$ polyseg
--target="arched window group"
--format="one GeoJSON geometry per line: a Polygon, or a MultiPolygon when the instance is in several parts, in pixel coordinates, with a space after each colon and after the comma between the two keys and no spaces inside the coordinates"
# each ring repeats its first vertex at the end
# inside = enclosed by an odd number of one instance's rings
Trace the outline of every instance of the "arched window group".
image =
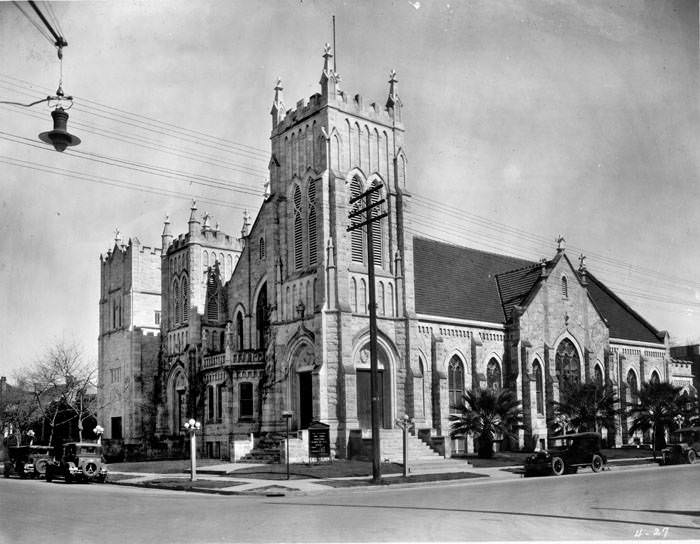
{"type": "Polygon", "coordinates": [[[318,261],[318,235],[316,201],[316,183],[314,179],[309,179],[304,192],[301,184],[295,184],[292,195],[292,242],[294,270],[298,270],[308,266],[315,266],[318,261]]]}

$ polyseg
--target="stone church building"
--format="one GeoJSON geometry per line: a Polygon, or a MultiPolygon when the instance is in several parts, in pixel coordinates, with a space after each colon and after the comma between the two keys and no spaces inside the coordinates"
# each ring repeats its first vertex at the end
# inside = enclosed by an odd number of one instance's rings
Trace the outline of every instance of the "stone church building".
{"type": "MultiPolygon", "coordinates": [[[[274,89],[268,191],[252,225],[245,216],[240,236],[227,235],[198,214],[193,203],[186,233],[173,236],[169,222],[164,223],[161,249],[150,251],[148,275],[159,264],[159,296],[143,300],[128,296],[138,289],[137,267],[122,264],[143,257],[135,242],[116,246],[103,259],[100,342],[101,418],[107,437],[114,436],[116,422],[125,442],[175,442],[183,436],[183,423],[192,416],[202,422],[202,454],[210,457],[237,458],[249,451],[260,437],[286,429],[282,412],[291,411],[291,428],[303,451],[309,425],[317,421],[329,426],[333,455],[344,457],[364,454],[371,427],[367,247],[363,229],[347,230],[353,224],[351,198],[376,185],[386,217],[372,224],[377,317],[382,431],[389,437],[405,414],[415,421],[415,440],[445,455],[474,450],[473,438],[449,439],[449,416],[456,411],[464,390],[476,387],[514,390],[523,403],[525,427],[519,438],[519,448],[531,448],[546,441],[549,405],[566,381],[611,381],[623,399],[632,400],[643,381],[674,381],[690,375],[690,366],[670,359],[668,335],[654,328],[587,270],[582,260],[572,264],[562,241],[551,258],[534,262],[413,236],[411,187],[423,187],[428,181],[409,178],[402,107],[394,72],[383,104],[345,93],[332,66],[332,51],[326,46],[318,93],[287,108],[280,81],[274,89]],[[131,316],[159,312],[159,352],[146,361],[139,349],[126,349],[144,337],[138,321],[123,321],[115,328],[109,318],[112,299],[131,316]],[[128,380],[140,400],[151,399],[149,407],[113,392],[128,380]],[[117,367],[122,369],[116,385],[109,381],[117,367]]],[[[618,445],[632,440],[625,420],[607,438],[618,445]]]]}

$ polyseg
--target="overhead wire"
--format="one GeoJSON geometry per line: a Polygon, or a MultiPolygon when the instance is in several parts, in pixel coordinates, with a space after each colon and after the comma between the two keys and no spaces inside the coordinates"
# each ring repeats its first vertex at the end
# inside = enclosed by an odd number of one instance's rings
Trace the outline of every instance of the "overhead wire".
{"type": "MultiPolygon", "coordinates": [[[[176,138],[185,140],[190,144],[194,144],[211,147],[217,146],[217,150],[241,154],[255,160],[267,160],[269,156],[269,151],[232,140],[218,137],[199,131],[185,128],[172,123],[157,120],[153,118],[111,106],[86,98],[74,95],[75,100],[79,99],[79,103],[93,104],[95,106],[83,106],[86,113],[91,107],[105,116],[114,112],[118,113],[119,117],[110,119],[120,122],[124,121],[120,118],[125,115],[131,120],[144,125],[141,129],[146,130],[160,131],[160,135],[166,130],[165,135],[176,138]],[[192,137],[199,135],[199,139],[192,137]]],[[[30,82],[4,73],[0,73],[0,79],[6,79],[5,83],[21,88],[30,89],[43,87],[30,82]]]]}
{"type": "MultiPolygon", "coordinates": [[[[215,157],[199,154],[178,148],[157,143],[150,140],[133,135],[127,136],[120,132],[112,131],[103,127],[96,128],[79,121],[71,121],[72,125],[86,132],[122,142],[165,153],[171,155],[196,161],[205,164],[229,169],[245,175],[263,179],[266,177],[266,172],[261,169],[255,169],[240,165],[236,163],[215,157]]],[[[36,112],[26,110],[16,109],[15,111],[22,115],[39,119],[44,119],[42,115],[36,112]]]]}
{"type": "Polygon", "coordinates": [[[13,3],[25,17],[39,32],[50,44],[54,45],[54,40],[45,27],[36,22],[36,21],[24,8],[21,3],[13,0],[12,4],[13,3]]]}
{"type": "MultiPolygon", "coordinates": [[[[205,180],[194,179],[182,175],[177,172],[174,176],[166,172],[161,172],[149,166],[143,167],[138,163],[134,163],[129,161],[121,161],[128,164],[121,164],[113,162],[111,158],[92,153],[75,150],[70,154],[76,154],[78,158],[102,164],[118,167],[137,172],[189,183],[220,190],[225,189],[234,192],[238,194],[245,193],[255,196],[261,196],[261,192],[254,192],[249,190],[223,185],[219,183],[210,183],[205,180]]],[[[13,142],[51,152],[50,148],[23,137],[0,131],[0,139],[13,142]]]]}
{"type": "Polygon", "coordinates": [[[195,198],[199,201],[223,207],[238,209],[250,209],[246,206],[230,202],[227,202],[198,195],[175,191],[149,188],[139,184],[96,175],[87,175],[81,172],[38,163],[15,158],[4,155],[0,155],[0,162],[13,166],[17,166],[45,173],[60,175],[69,175],[72,179],[76,179],[121,188],[131,189],[156,195],[180,198],[187,200],[195,198]]]}

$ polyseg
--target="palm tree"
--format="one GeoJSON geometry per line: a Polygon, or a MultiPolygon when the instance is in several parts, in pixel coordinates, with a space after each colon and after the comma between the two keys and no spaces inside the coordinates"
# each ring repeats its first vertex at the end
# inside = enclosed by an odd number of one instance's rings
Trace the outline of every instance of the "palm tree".
{"type": "Polygon", "coordinates": [[[604,385],[596,383],[571,383],[560,391],[560,400],[552,402],[552,422],[555,431],[571,431],[580,432],[591,431],[600,432],[602,428],[612,429],[616,428],[616,417],[619,412],[616,406],[618,399],[612,384],[608,383],[604,385]],[[566,422],[568,429],[557,428],[556,422],[566,422]]]}
{"type": "Polygon", "coordinates": [[[498,436],[506,436],[516,440],[516,431],[522,427],[522,414],[521,401],[517,400],[514,392],[506,389],[496,392],[491,389],[484,389],[477,388],[464,392],[460,415],[450,415],[450,438],[456,438],[471,433],[478,438],[478,457],[489,458],[493,456],[493,443],[498,436]]]}
{"type": "Polygon", "coordinates": [[[654,460],[656,458],[657,442],[656,438],[659,432],[663,434],[665,430],[673,425],[675,417],[683,412],[682,401],[682,388],[667,382],[644,382],[637,395],[637,402],[628,403],[628,417],[632,418],[632,424],[629,429],[631,433],[638,430],[644,432],[651,430],[652,436],[652,448],[654,460]]]}

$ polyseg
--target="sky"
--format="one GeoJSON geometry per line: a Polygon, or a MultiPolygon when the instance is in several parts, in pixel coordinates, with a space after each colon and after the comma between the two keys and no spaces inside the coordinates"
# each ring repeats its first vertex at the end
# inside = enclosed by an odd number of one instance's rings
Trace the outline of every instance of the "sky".
{"type": "MultiPolygon", "coordinates": [[[[37,140],[37,134],[52,128],[48,106],[0,105],[0,164],[2,168],[0,230],[0,326],[2,336],[1,375],[12,377],[60,339],[79,343],[87,359],[97,361],[100,255],[112,248],[117,227],[125,241],[136,236],[144,245],[159,246],[164,216],[169,215],[174,232],[185,232],[191,199],[228,233],[240,233],[244,208],[254,214],[260,206],[269,158],[270,112],[276,80],[281,77],[287,108],[319,91],[324,43],[333,41],[331,18],[336,17],[336,64],[345,92],[383,104],[387,98],[389,70],[396,69],[406,131],[407,187],[413,196],[414,230],[422,235],[490,251],[534,259],[554,256],[557,235],[564,235],[571,261],[585,253],[587,267],[658,329],[668,330],[674,344],[700,338],[700,220],[700,123],[697,1],[642,1],[480,0],[468,1],[225,1],[37,2],[57,23],[69,45],[64,49],[62,78],[64,92],[75,97],[67,129],[82,138],[81,144],[60,154],[37,140]]],[[[0,1],[0,100],[30,103],[55,92],[61,72],[55,49],[14,3],[0,1]]]]}

